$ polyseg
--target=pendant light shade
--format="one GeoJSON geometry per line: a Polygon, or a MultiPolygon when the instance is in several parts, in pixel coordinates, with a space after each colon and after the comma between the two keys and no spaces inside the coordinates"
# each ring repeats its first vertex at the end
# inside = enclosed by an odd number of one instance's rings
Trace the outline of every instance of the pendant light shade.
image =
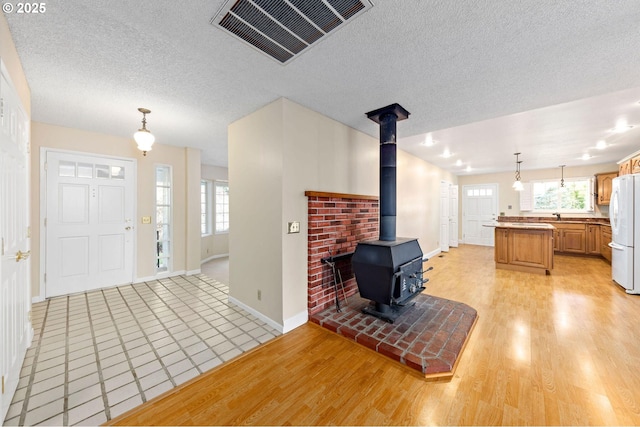
{"type": "Polygon", "coordinates": [[[155,137],[146,127],[146,115],[151,113],[151,111],[145,108],[137,108],[143,114],[142,125],[141,129],[134,133],[134,139],[136,142],[138,149],[142,151],[144,156],[146,156],[146,153],[152,149],[152,146],[155,141],[155,137]]]}
{"type": "Polygon", "coordinates": [[[520,164],[523,162],[519,160],[519,155],[522,154],[518,152],[513,154],[516,156],[516,165],[515,180],[512,186],[512,188],[516,191],[523,191],[524,187],[520,179],[520,164]]]}

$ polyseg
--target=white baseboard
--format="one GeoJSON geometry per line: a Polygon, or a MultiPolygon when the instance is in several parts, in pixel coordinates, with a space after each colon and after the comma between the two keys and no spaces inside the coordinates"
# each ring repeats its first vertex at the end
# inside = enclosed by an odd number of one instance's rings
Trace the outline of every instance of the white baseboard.
{"type": "Polygon", "coordinates": [[[229,303],[233,304],[239,307],[248,312],[267,324],[281,333],[283,333],[284,327],[253,308],[247,305],[233,297],[229,296],[228,299],[229,303]]]}
{"type": "Polygon", "coordinates": [[[440,248],[438,248],[428,253],[423,255],[423,259],[425,260],[433,257],[441,253],[442,252],[440,248]]]}
{"type": "Polygon", "coordinates": [[[309,319],[308,310],[304,310],[296,315],[287,319],[285,319],[283,329],[283,333],[286,333],[294,329],[307,323],[309,319]]]}
{"type": "Polygon", "coordinates": [[[192,275],[199,274],[201,273],[201,269],[197,269],[193,270],[190,270],[186,272],[186,275],[192,275]]]}
{"type": "Polygon", "coordinates": [[[229,256],[228,252],[227,254],[215,255],[202,260],[201,259],[201,264],[203,264],[209,261],[216,259],[229,257],[229,256]]]}
{"type": "Polygon", "coordinates": [[[167,278],[175,276],[184,275],[188,273],[184,270],[178,270],[180,271],[176,271],[164,273],[152,276],[142,277],[134,279],[133,283],[135,284],[167,278]]]}

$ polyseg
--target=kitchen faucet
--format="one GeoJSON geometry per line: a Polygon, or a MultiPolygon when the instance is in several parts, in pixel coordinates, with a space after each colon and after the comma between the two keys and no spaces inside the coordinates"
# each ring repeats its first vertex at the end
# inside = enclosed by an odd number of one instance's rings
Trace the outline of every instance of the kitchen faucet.
{"type": "Polygon", "coordinates": [[[561,217],[560,213],[556,212],[551,214],[554,215],[558,218],[556,219],[559,220],[561,219],[561,217]]]}

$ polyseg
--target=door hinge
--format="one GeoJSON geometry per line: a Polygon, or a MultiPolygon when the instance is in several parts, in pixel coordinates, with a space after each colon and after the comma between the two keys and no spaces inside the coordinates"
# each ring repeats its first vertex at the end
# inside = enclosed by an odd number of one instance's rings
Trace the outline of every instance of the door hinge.
{"type": "Polygon", "coordinates": [[[2,376],[2,394],[6,393],[5,392],[5,378],[6,377],[2,376]]]}
{"type": "Polygon", "coordinates": [[[44,218],[44,227],[48,226],[47,225],[47,218],[44,218]]]}
{"type": "Polygon", "coordinates": [[[0,119],[3,118],[4,118],[4,99],[2,98],[0,98],[0,119]]]}
{"type": "Polygon", "coordinates": [[[1,244],[0,253],[1,251],[0,255],[2,255],[2,257],[5,253],[4,244],[4,238],[1,238],[1,244]]]}
{"type": "Polygon", "coordinates": [[[29,225],[27,228],[27,238],[31,238],[31,228],[29,225]]]}
{"type": "Polygon", "coordinates": [[[44,273],[44,281],[45,285],[47,281],[47,275],[48,274],[44,273]]]}

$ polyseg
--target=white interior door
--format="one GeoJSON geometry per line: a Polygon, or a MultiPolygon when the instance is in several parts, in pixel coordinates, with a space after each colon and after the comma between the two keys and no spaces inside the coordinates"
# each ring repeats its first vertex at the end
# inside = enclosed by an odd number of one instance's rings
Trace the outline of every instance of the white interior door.
{"type": "Polygon", "coordinates": [[[2,65],[0,84],[0,268],[0,371],[2,386],[0,397],[0,425],[2,425],[18,383],[22,363],[33,334],[28,315],[31,303],[29,273],[30,269],[29,222],[29,121],[2,65]]]}
{"type": "Polygon", "coordinates": [[[133,277],[134,229],[134,201],[135,165],[133,161],[48,151],[46,157],[46,256],[45,279],[46,297],[68,294],[109,286],[131,283],[133,277]]]}
{"type": "Polygon", "coordinates": [[[458,218],[458,212],[459,214],[458,205],[459,201],[458,196],[458,192],[459,188],[458,185],[449,185],[449,207],[450,205],[449,214],[449,246],[454,247],[458,247],[459,237],[458,229],[459,225],[458,218]]]}
{"type": "Polygon", "coordinates": [[[449,234],[450,228],[450,215],[449,188],[450,184],[446,182],[441,182],[440,187],[440,250],[444,252],[449,251],[449,244],[450,238],[449,234]]]}
{"type": "Polygon", "coordinates": [[[485,226],[490,224],[497,219],[498,199],[498,184],[484,184],[482,185],[469,185],[463,186],[463,241],[467,244],[472,244],[488,246],[494,246],[494,228],[485,226]]]}

